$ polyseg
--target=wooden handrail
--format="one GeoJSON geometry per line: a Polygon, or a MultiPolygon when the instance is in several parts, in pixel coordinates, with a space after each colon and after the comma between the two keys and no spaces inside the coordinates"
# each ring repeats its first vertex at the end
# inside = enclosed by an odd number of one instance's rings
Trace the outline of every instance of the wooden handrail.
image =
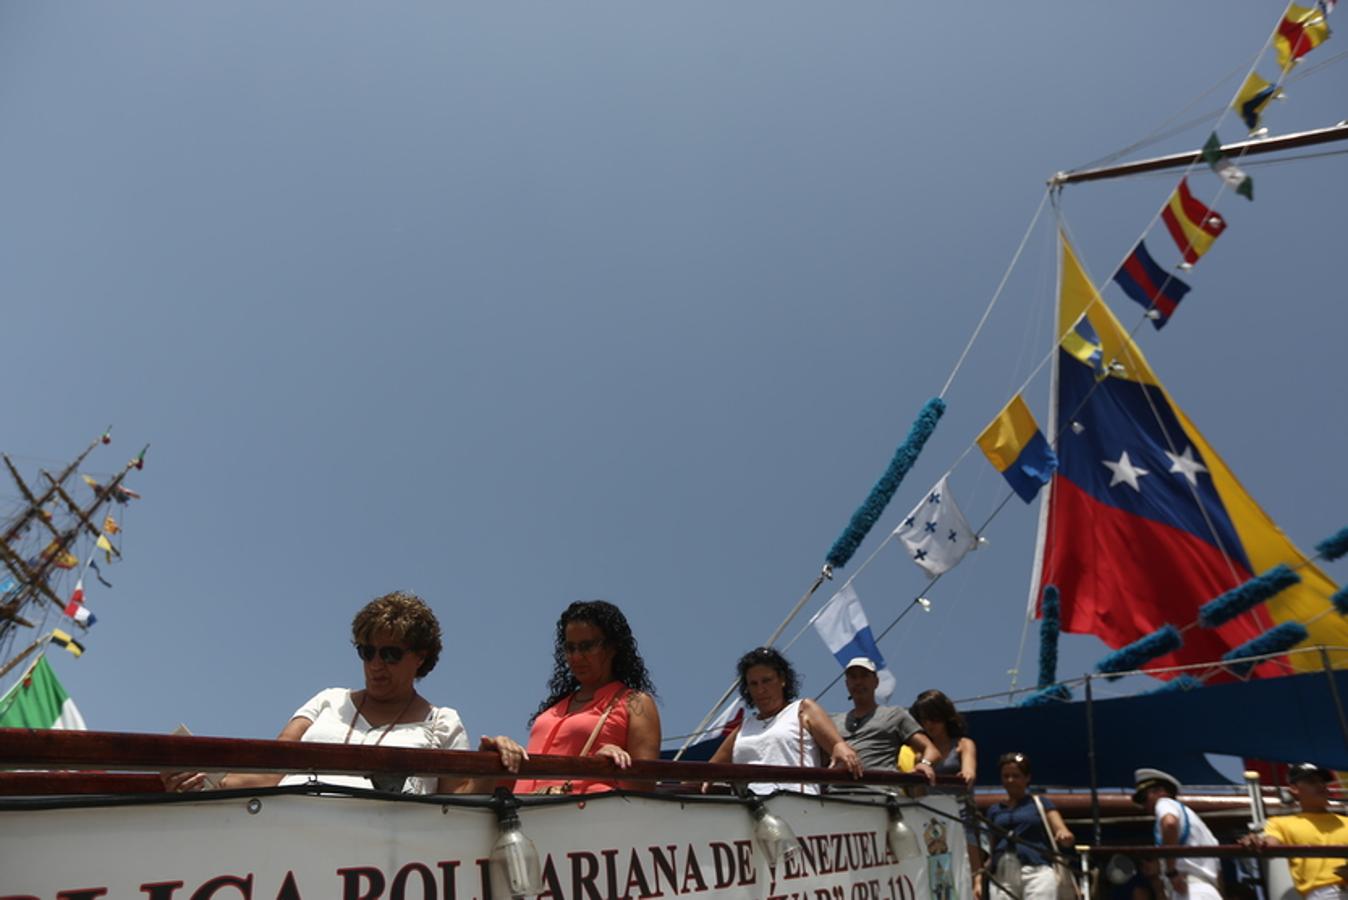
{"type": "Polygon", "coordinates": [[[1076,848],[1078,852],[1089,852],[1093,857],[1108,854],[1141,857],[1168,858],[1348,858],[1348,846],[1342,845],[1319,846],[1299,845],[1275,845],[1264,847],[1230,844],[1226,845],[1191,846],[1159,846],[1147,845],[1097,846],[1081,845],[1076,848]]]}
{"type": "MultiPolygon", "coordinates": [[[[496,753],[173,735],[25,729],[0,729],[0,769],[39,769],[144,772],[185,771],[275,772],[362,775],[378,772],[435,776],[620,780],[630,782],[691,781],[857,784],[850,774],[840,769],[726,765],[697,762],[634,761],[628,770],[619,770],[610,758],[534,755],[522,763],[518,777],[507,773],[496,753]]],[[[926,779],[919,774],[869,769],[860,782],[872,785],[924,785],[926,779]]],[[[938,780],[949,786],[962,785],[958,778],[949,775],[938,780]]]]}

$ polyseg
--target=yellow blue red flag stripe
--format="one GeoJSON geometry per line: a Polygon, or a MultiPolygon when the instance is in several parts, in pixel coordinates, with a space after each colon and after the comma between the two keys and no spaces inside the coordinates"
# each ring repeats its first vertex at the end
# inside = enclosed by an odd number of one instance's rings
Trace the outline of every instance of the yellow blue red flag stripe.
{"type": "MultiPolygon", "coordinates": [[[[1276,625],[1296,621],[1308,627],[1308,644],[1348,647],[1348,620],[1331,612],[1336,586],[1299,551],[1242,487],[1229,468],[1161,384],[1123,326],[1103,302],[1063,238],[1059,320],[1065,330],[1085,316],[1098,339],[1109,374],[1100,380],[1090,364],[1064,348],[1058,352],[1055,405],[1072,427],[1059,429],[1059,467],[1050,485],[1037,582],[1059,586],[1062,631],[1097,634],[1109,647],[1120,648],[1166,625],[1182,627],[1196,621],[1200,605],[1280,563],[1296,569],[1302,580],[1261,605],[1213,629],[1189,629],[1181,649],[1150,664],[1154,666],[1211,662],[1276,625]]],[[[1320,660],[1290,656],[1292,667],[1307,670],[1320,666],[1320,660]]],[[[1258,677],[1280,674],[1286,670],[1267,664],[1255,670],[1258,677]]]]}
{"type": "Polygon", "coordinates": [[[1017,394],[979,436],[976,442],[992,464],[1003,476],[1019,496],[1027,503],[1032,501],[1042,486],[1047,483],[1057,465],[1056,456],[1041,432],[1022,396],[1017,394]]]}

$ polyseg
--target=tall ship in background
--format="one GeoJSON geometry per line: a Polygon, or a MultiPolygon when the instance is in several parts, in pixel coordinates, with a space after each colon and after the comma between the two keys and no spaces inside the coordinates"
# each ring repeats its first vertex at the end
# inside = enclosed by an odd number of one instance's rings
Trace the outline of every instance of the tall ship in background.
{"type": "Polygon", "coordinates": [[[126,483],[129,475],[143,468],[148,445],[112,474],[92,474],[85,466],[96,464],[94,453],[112,443],[111,427],[69,462],[54,472],[41,467],[27,477],[9,454],[1,454],[10,486],[0,534],[0,727],[83,729],[85,724],[76,704],[67,696],[45,656],[52,647],[80,657],[85,648],[82,638],[97,621],[87,596],[112,588],[111,567],[120,561],[125,509],[141,496],[126,483]]]}

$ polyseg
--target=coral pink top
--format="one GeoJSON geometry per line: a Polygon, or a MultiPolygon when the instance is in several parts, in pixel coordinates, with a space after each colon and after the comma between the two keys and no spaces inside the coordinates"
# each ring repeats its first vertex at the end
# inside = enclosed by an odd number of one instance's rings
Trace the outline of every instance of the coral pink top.
{"type": "MultiPolygon", "coordinates": [[[[539,715],[533,724],[527,747],[529,755],[542,754],[579,756],[609,702],[613,700],[612,709],[586,755],[591,756],[605,744],[613,744],[626,749],[628,736],[627,687],[619,681],[613,681],[599,689],[591,701],[572,712],[567,712],[572,700],[570,695],[539,715]]],[[[589,781],[576,779],[571,781],[571,793],[580,794],[612,790],[617,787],[616,781],[589,781]]],[[[515,793],[532,793],[565,784],[565,780],[546,780],[520,779],[515,788],[515,793]]]]}

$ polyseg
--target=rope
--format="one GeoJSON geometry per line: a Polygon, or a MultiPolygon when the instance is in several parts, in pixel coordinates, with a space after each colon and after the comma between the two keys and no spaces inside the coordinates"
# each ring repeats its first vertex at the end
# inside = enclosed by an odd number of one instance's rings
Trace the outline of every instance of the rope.
{"type": "Polygon", "coordinates": [[[1043,212],[1044,206],[1051,192],[1046,190],[1034,215],[1011,261],[979,321],[938,396],[944,398],[988,319],[1019,259],[1034,228],[1043,212]]]}

